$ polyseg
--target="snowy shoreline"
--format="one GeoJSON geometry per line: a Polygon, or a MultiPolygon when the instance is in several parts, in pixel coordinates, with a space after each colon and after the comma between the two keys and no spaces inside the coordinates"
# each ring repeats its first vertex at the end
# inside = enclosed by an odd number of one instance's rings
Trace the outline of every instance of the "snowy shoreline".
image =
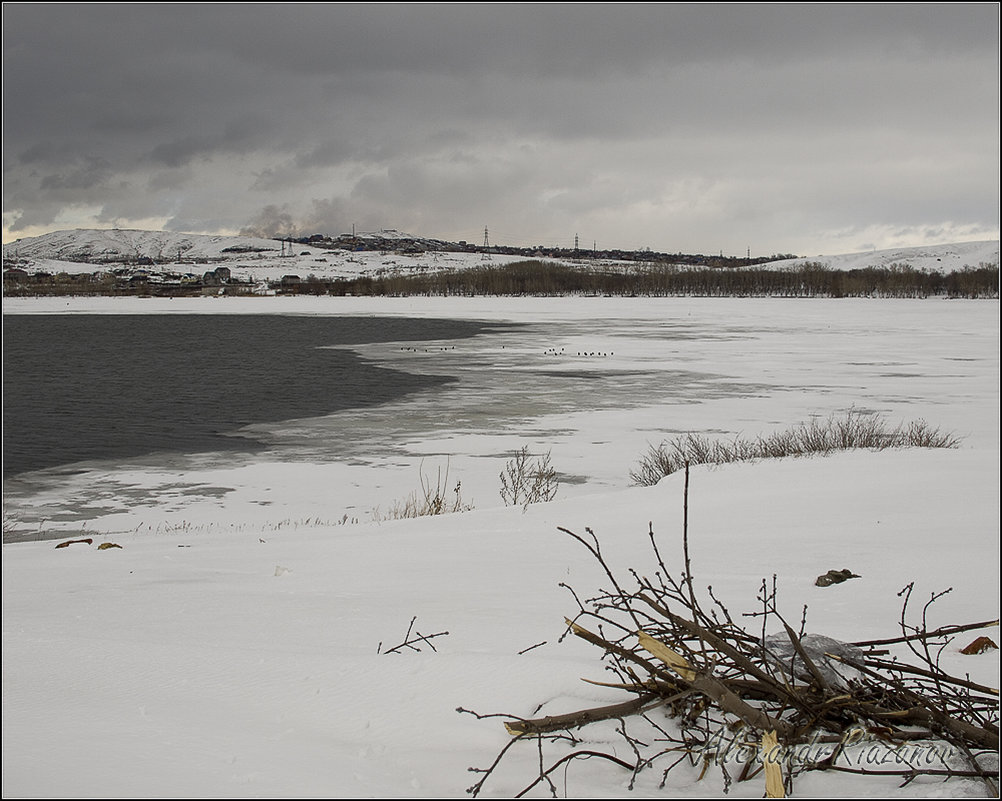
{"type": "MultiPolygon", "coordinates": [[[[56,481],[18,506],[29,527],[40,521],[74,536],[83,531],[160,531],[219,522],[232,516],[272,527],[297,521],[371,520],[374,513],[418,488],[422,471],[448,470],[477,508],[499,506],[498,475],[506,459],[524,445],[541,454],[551,450],[555,467],[564,475],[559,498],[628,487],[630,471],[652,443],[690,430],[720,437],[751,436],[852,409],[882,415],[893,425],[915,417],[965,438],[998,438],[998,418],[971,414],[964,404],[999,402],[990,377],[998,370],[991,326],[997,331],[997,301],[529,298],[514,301],[491,298],[310,298],[142,300],[68,299],[10,301],[8,313],[211,313],[434,317],[521,323],[522,328],[464,341],[458,350],[419,352],[392,342],[352,347],[366,359],[400,370],[452,375],[459,383],[397,403],[315,419],[247,427],[250,437],[274,444],[273,451],[242,458],[232,454],[143,459],[82,472],[56,471],[56,481]],[[323,452],[324,441],[338,442],[331,456],[323,452]]],[[[11,481],[20,501],[35,481],[51,473],[11,481]]]]}
{"type": "MultiPolygon", "coordinates": [[[[557,642],[574,601],[558,582],[593,595],[605,581],[592,559],[556,528],[594,529],[613,567],[649,569],[648,526],[652,524],[667,558],[678,559],[682,483],[677,474],[650,488],[629,487],[627,473],[648,442],[681,430],[753,434],[853,407],[884,415],[893,423],[920,417],[963,438],[959,449],[861,452],[693,469],[689,502],[695,576],[737,612],[753,610],[760,581],[776,574],[782,607],[793,619],[807,603],[809,630],[850,641],[896,634],[901,588],[913,580],[920,595],[954,587],[934,608],[931,625],[997,618],[999,541],[999,301],[521,299],[289,299],[108,302],[62,298],[45,301],[4,301],[4,313],[259,313],[452,316],[527,323],[532,338],[481,339],[467,351],[453,403],[471,418],[454,426],[432,398],[394,406],[370,419],[369,458],[353,464],[146,465],[72,477],[33,498],[40,507],[70,501],[93,512],[85,527],[95,543],[55,550],[51,541],[3,546],[4,796],[465,797],[470,766],[486,766],[508,739],[498,721],[456,714],[457,706],[485,713],[556,714],[620,699],[611,691],[579,681],[603,678],[597,655],[583,643],[557,642]],[[579,482],[562,484],[555,501],[523,510],[501,505],[496,468],[521,443],[552,452],[555,467],[579,482]],[[365,513],[416,488],[418,474],[446,461],[477,509],[468,513],[400,521],[372,522],[365,513]],[[531,405],[507,426],[478,397],[493,377],[531,405]],[[414,615],[422,632],[447,631],[434,652],[383,654],[376,648],[398,642],[414,615]],[[577,375],[581,390],[530,398],[545,371],[577,375]],[[813,585],[816,575],[845,566],[863,577],[824,590],[813,585]],[[48,769],[53,741],[99,746],[114,759],[98,759],[88,746],[60,753],[60,771],[48,769]],[[359,521],[336,524],[351,504],[359,521]],[[615,354],[602,360],[576,354],[591,351],[615,354]],[[98,552],[101,541],[123,546],[98,552]]],[[[797,780],[798,795],[978,795],[980,784],[919,779],[900,789],[900,779],[809,774],[797,780]]],[[[721,775],[679,772],[664,791],[656,770],[641,776],[633,796],[718,797],[721,775]]],[[[594,766],[576,766],[566,776],[571,797],[622,796],[628,776],[594,766]]],[[[531,780],[537,755],[531,746],[512,754],[484,792],[508,798],[531,780]]],[[[999,655],[961,656],[963,641],[944,651],[944,668],[998,686],[999,655]]],[[[358,348],[365,356],[411,369],[435,369],[437,356],[403,354],[391,344],[358,348]]],[[[731,796],[761,797],[761,782],[731,785],[731,796]]]]}

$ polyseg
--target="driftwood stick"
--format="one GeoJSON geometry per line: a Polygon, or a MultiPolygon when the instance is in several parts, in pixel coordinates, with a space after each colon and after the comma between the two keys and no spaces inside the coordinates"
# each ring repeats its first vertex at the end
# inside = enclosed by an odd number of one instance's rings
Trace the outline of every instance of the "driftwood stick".
{"type": "Polygon", "coordinates": [[[921,705],[908,710],[908,714],[905,720],[909,723],[923,725],[949,732],[960,739],[972,742],[983,748],[999,750],[999,734],[955,718],[939,710],[921,705]]]}
{"type": "Polygon", "coordinates": [[[943,683],[950,684],[997,697],[999,693],[998,689],[979,684],[968,680],[943,674],[936,675],[931,672],[914,666],[886,660],[866,659],[863,664],[870,667],[922,676],[929,678],[936,678],[943,683]]]}
{"type": "Polygon", "coordinates": [[[687,588],[689,597],[689,608],[694,617],[699,617],[701,610],[696,599],[694,587],[689,549],[688,526],[688,501],[690,472],[688,459],[685,464],[683,499],[683,553],[685,574],[683,578],[683,582],[687,588]]]}
{"type": "Polygon", "coordinates": [[[704,674],[697,674],[688,684],[716,702],[721,710],[734,715],[750,726],[760,731],[774,731],[783,738],[790,738],[796,735],[796,728],[746,703],[723,682],[704,674]]]}
{"type": "Polygon", "coordinates": [[[918,776],[940,776],[958,778],[998,778],[1000,772],[980,769],[967,770],[933,769],[876,770],[870,770],[859,768],[852,768],[824,763],[814,763],[806,768],[810,770],[831,771],[870,776],[898,776],[914,778],[918,776]]]}
{"type": "Polygon", "coordinates": [[[998,626],[999,620],[995,620],[969,624],[944,626],[931,632],[920,632],[915,634],[890,638],[850,643],[857,647],[864,648],[874,646],[903,643],[916,640],[950,636],[967,631],[998,626]]]}
{"type": "Polygon", "coordinates": [[[587,709],[567,714],[505,722],[505,727],[512,736],[539,734],[581,727],[597,721],[618,718],[642,713],[682,697],[688,693],[683,692],[670,697],[663,697],[657,694],[647,693],[629,701],[606,706],[587,709]]]}

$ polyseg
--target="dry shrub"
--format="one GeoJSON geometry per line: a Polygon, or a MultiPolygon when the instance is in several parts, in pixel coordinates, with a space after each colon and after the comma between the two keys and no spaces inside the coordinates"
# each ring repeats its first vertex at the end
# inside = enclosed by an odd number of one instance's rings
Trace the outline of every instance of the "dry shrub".
{"type": "Polygon", "coordinates": [[[558,484],[557,475],[550,462],[550,452],[531,460],[526,445],[507,463],[505,469],[500,475],[502,485],[500,493],[506,506],[522,506],[524,511],[530,504],[551,501],[556,495],[558,484]]]}
{"type": "Polygon", "coordinates": [[[373,518],[377,521],[405,519],[469,511],[475,507],[463,501],[461,493],[461,482],[457,481],[454,487],[449,491],[449,468],[447,464],[444,472],[438,467],[436,480],[434,483],[424,474],[423,463],[420,472],[420,491],[413,492],[405,498],[394,502],[384,514],[379,508],[373,510],[373,518]]]}
{"type": "Polygon", "coordinates": [[[880,450],[905,447],[954,448],[959,445],[959,438],[929,425],[923,420],[917,420],[891,428],[882,417],[851,410],[843,417],[831,416],[824,421],[815,419],[787,430],[751,440],[736,437],[728,442],[690,433],[652,447],[630,475],[634,483],[643,486],[652,486],[666,476],[681,469],[686,465],[715,464],[794,456],[823,455],[842,450],[859,449],[880,450]]]}

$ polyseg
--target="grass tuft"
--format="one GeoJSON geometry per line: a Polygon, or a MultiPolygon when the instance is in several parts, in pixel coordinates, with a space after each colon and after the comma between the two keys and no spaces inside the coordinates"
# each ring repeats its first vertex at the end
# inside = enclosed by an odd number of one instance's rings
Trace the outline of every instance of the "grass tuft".
{"type": "Polygon", "coordinates": [[[461,483],[457,481],[453,488],[449,491],[449,468],[447,464],[444,474],[440,466],[434,485],[425,475],[422,466],[420,473],[421,490],[413,492],[405,498],[394,502],[385,513],[378,508],[372,511],[373,519],[378,522],[469,511],[473,510],[474,506],[463,501],[461,494],[461,483]]]}
{"type": "Polygon", "coordinates": [[[883,418],[851,410],[843,417],[832,416],[822,421],[816,419],[784,431],[751,440],[736,437],[728,442],[690,433],[651,447],[636,468],[630,471],[631,480],[637,485],[652,486],[666,476],[683,469],[687,465],[718,464],[795,456],[824,455],[837,451],[855,449],[879,450],[908,447],[941,448],[956,448],[960,441],[955,435],[943,432],[920,419],[891,429],[883,418]]]}

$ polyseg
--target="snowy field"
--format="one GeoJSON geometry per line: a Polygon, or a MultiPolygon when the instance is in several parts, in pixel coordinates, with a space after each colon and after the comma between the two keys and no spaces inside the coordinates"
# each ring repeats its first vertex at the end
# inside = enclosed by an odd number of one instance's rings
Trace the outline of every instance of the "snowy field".
{"type": "MultiPolygon", "coordinates": [[[[760,582],[776,575],[780,605],[792,620],[808,605],[808,630],[851,642],[896,635],[903,586],[914,581],[917,598],[953,588],[930,612],[929,626],[997,619],[999,612],[999,306],[997,301],[532,298],[436,299],[320,298],[133,300],[4,300],[4,313],[273,313],[450,317],[519,323],[522,327],[440,346],[393,343],[358,347],[363,356],[397,368],[455,375],[457,383],[382,407],[254,428],[269,448],[253,459],[201,455],[101,464],[5,483],[5,511],[23,528],[95,540],[57,550],[50,539],[3,546],[3,792],[5,797],[462,797],[508,740],[499,718],[478,720],[455,709],[528,716],[563,713],[624,699],[581,679],[606,680],[596,649],[576,640],[557,641],[577,605],[560,581],[589,598],[608,583],[593,559],[557,527],[595,531],[613,568],[650,571],[649,524],[671,566],[681,556],[682,477],[674,474],[653,488],[630,487],[629,474],[650,444],[683,432],[754,436],[854,409],[895,423],[921,418],[962,438],[958,449],[867,452],[693,469],[689,497],[690,544],[698,587],[709,585],[734,613],[754,611],[760,582]],[[522,509],[501,504],[499,471],[520,447],[549,454],[562,481],[555,501],[522,509]],[[447,470],[473,512],[412,520],[380,520],[390,505],[447,470]],[[422,634],[446,632],[429,649],[389,654],[414,618],[422,634]],[[813,585],[818,574],[846,567],[862,577],[827,589],[813,585]],[[343,456],[324,445],[337,435],[343,456]]],[[[981,796],[986,788],[974,781],[921,778],[899,789],[900,779],[812,773],[796,781],[800,796],[981,796]]],[[[718,797],[724,791],[720,771],[677,768],[663,791],[658,768],[640,775],[633,796],[718,797]]],[[[623,797],[630,777],[609,764],[573,763],[558,779],[568,797],[623,797]]],[[[510,797],[533,781],[539,756],[527,742],[512,750],[484,788],[483,797],[510,797]]],[[[958,648],[995,628],[963,635],[943,653],[943,669],[998,687],[998,652],[963,657],[958,648]]],[[[626,748],[600,726],[581,735],[598,748],[626,748]]],[[[762,797],[761,779],[731,786],[731,796],[762,797]]]]}

